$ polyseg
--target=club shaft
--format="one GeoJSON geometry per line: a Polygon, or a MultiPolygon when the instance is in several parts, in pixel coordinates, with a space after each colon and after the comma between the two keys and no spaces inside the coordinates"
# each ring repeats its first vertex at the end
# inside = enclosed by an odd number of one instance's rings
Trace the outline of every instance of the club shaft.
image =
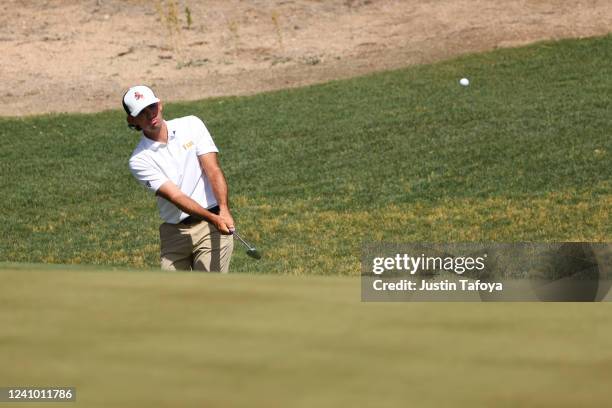
{"type": "Polygon", "coordinates": [[[234,237],[235,236],[249,249],[254,249],[254,247],[253,247],[247,242],[235,231],[233,233],[234,237]]]}

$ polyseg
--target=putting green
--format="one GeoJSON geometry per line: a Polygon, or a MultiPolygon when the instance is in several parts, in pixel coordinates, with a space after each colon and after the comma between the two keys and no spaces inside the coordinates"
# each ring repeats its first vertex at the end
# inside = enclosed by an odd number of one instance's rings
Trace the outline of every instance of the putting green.
{"type": "Polygon", "coordinates": [[[0,386],[77,386],[77,403],[53,404],[54,407],[273,407],[406,406],[435,407],[515,406],[563,407],[608,405],[612,366],[612,308],[610,304],[478,303],[361,303],[358,278],[219,275],[32,265],[0,264],[0,291],[0,386]]]}

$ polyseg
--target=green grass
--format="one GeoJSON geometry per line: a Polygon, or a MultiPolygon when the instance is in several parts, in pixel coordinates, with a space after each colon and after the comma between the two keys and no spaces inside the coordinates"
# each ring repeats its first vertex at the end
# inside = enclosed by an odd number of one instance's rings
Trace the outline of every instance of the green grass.
{"type": "Polygon", "coordinates": [[[543,407],[608,406],[612,355],[609,339],[612,335],[612,316],[609,304],[477,303],[359,303],[359,279],[354,277],[300,277],[147,272],[93,268],[0,264],[0,362],[1,386],[77,386],[77,403],[53,405],[65,407],[335,407],[395,407],[413,405],[424,407],[543,407]]]}
{"type": "MultiPolygon", "coordinates": [[[[166,105],[166,118],[192,114],[203,117],[221,150],[220,160],[228,178],[237,227],[263,250],[266,258],[255,263],[239,251],[232,260],[233,272],[358,275],[361,242],[370,241],[421,242],[480,241],[610,241],[612,114],[608,97],[612,92],[612,36],[600,38],[543,43],[519,49],[509,49],[316,86],[246,97],[217,99],[166,105]],[[463,76],[471,77],[472,85],[465,89],[456,82],[463,76]]],[[[0,135],[4,143],[0,150],[1,182],[0,220],[5,238],[0,241],[0,260],[21,262],[72,263],[154,267],[158,262],[158,218],[154,200],[131,177],[126,164],[139,136],[127,130],[120,110],[90,115],[63,115],[0,119],[0,135]]]]}

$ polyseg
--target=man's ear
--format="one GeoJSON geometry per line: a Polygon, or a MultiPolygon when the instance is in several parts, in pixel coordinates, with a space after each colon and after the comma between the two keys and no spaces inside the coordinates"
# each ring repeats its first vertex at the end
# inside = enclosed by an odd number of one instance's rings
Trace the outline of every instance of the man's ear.
{"type": "Polygon", "coordinates": [[[141,131],[142,130],[135,122],[135,118],[128,114],[126,118],[127,123],[129,128],[137,131],[141,131]]]}

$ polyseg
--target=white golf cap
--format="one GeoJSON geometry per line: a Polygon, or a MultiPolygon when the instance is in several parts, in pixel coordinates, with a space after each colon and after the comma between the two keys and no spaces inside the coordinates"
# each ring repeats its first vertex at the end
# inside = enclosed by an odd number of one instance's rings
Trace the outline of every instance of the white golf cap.
{"type": "Polygon", "coordinates": [[[125,94],[123,98],[123,106],[126,112],[133,117],[135,117],[146,107],[160,101],[149,87],[143,85],[139,85],[130,88],[125,94]]]}

